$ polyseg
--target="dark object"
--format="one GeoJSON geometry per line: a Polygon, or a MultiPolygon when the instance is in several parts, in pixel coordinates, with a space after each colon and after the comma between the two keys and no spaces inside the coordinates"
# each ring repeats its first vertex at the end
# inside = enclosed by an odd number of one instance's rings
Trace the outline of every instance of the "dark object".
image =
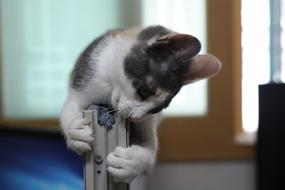
{"type": "Polygon", "coordinates": [[[258,132],[257,155],[257,189],[262,190],[285,189],[285,185],[284,181],[285,177],[285,123],[285,84],[281,84],[271,83],[272,84],[260,85],[259,88],[259,128],[258,132]]]}
{"type": "Polygon", "coordinates": [[[109,126],[107,127],[114,125],[116,121],[117,117],[116,111],[111,107],[107,105],[93,104],[92,104],[87,107],[88,110],[96,110],[97,112],[98,124],[100,125],[109,126]]]}

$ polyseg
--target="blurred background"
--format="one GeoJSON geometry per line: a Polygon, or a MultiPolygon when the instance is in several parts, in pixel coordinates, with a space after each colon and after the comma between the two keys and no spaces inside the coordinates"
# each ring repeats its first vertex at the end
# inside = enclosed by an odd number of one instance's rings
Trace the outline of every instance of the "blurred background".
{"type": "Polygon", "coordinates": [[[285,3],[280,0],[198,0],[103,0],[0,0],[0,155],[0,185],[3,190],[25,189],[30,190],[74,190],[83,189],[83,165],[81,157],[67,149],[59,129],[58,116],[67,94],[67,85],[70,72],[80,52],[95,38],[109,29],[137,26],[143,27],[159,24],[178,32],[193,34],[203,43],[201,53],[211,53],[218,57],[224,65],[221,72],[214,78],[186,86],[175,98],[165,113],[159,132],[160,144],[158,163],[152,175],[143,178],[134,189],[165,190],[175,189],[182,190],[239,190],[272,189],[279,187],[284,176],[282,172],[284,168],[282,150],[285,124],[282,120],[285,94],[284,88],[285,72],[284,52],[285,40],[283,29],[285,25],[285,3]]]}

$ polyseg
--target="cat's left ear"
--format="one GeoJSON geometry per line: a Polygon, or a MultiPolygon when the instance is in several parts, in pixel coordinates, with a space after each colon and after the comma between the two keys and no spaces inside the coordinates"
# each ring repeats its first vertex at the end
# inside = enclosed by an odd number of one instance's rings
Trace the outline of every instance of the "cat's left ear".
{"type": "Polygon", "coordinates": [[[166,55],[175,55],[179,57],[183,55],[190,58],[198,54],[201,48],[201,44],[199,40],[195,37],[187,34],[172,33],[159,37],[156,41],[152,43],[146,48],[146,52],[152,55],[157,55],[161,56],[166,55]]]}
{"type": "Polygon", "coordinates": [[[205,54],[201,55],[198,55],[192,58],[191,61],[190,66],[184,80],[184,85],[195,82],[202,79],[208,78],[213,76],[220,71],[221,67],[221,62],[214,56],[210,54],[205,54]]]}

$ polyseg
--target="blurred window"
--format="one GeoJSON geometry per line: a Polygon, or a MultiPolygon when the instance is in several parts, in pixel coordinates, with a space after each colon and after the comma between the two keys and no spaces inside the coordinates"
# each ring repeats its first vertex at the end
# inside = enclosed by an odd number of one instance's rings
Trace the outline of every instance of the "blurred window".
{"type": "Polygon", "coordinates": [[[67,86],[70,71],[77,57],[82,49],[93,39],[107,29],[114,27],[118,27],[119,23],[116,16],[116,2],[102,1],[99,4],[109,10],[107,15],[100,7],[95,5],[100,1],[75,1],[63,0],[58,1],[52,0],[1,0],[1,51],[1,55],[3,107],[4,117],[11,118],[27,118],[56,117],[59,113],[60,109],[67,94],[67,86]],[[97,17],[104,14],[104,20],[108,20],[108,22],[103,22],[97,17]]]}
{"type": "MultiPolygon", "coordinates": [[[[201,40],[204,53],[206,49],[206,38],[205,1],[184,0],[172,1],[168,0],[124,1],[108,0],[104,1],[96,0],[75,1],[65,0],[0,0],[1,6],[0,14],[1,60],[1,69],[3,113],[5,118],[48,118],[57,117],[66,96],[69,74],[79,53],[97,36],[109,29],[114,28],[128,27],[132,25],[140,25],[161,24],[180,32],[190,33],[196,36],[201,40]]],[[[204,115],[207,111],[207,82],[203,81],[196,84],[185,87],[172,103],[167,115],[204,115]]]]}

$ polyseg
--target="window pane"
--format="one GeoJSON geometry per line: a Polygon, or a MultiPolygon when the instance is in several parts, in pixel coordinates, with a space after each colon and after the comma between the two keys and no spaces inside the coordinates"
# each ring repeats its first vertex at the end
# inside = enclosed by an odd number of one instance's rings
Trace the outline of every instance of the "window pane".
{"type": "Polygon", "coordinates": [[[281,1],[281,46],[282,50],[281,61],[281,79],[284,84],[285,82],[285,50],[284,52],[285,48],[285,2],[283,1],[281,1]]]}
{"type": "Polygon", "coordinates": [[[4,116],[10,118],[18,118],[53,117],[57,116],[67,94],[67,88],[69,73],[78,55],[87,44],[97,36],[106,30],[111,28],[118,27],[119,23],[117,13],[117,6],[116,1],[101,1],[87,0],[83,1],[55,0],[1,0],[1,22],[2,54],[2,68],[4,116]],[[102,22],[100,15],[104,15],[104,19],[109,22],[102,22]],[[107,9],[109,14],[104,14],[107,9]],[[100,1],[100,6],[97,5],[100,1]]]}
{"type": "MultiPolygon", "coordinates": [[[[67,93],[67,87],[69,74],[77,57],[90,41],[105,31],[112,28],[124,28],[133,25],[161,24],[182,32],[190,33],[196,36],[202,41],[203,51],[205,51],[205,0],[197,2],[193,0],[163,1],[138,1],[126,0],[122,1],[112,0],[86,0],[82,1],[58,0],[0,0],[1,38],[1,50],[3,107],[4,116],[8,118],[30,118],[57,117],[67,93]]],[[[207,83],[204,81],[184,88],[182,92],[171,105],[169,113],[174,114],[200,115],[205,113],[207,108],[207,83]]]]}
{"type": "Polygon", "coordinates": [[[269,82],[269,66],[270,68],[269,59],[269,0],[251,0],[253,1],[242,0],[242,12],[241,10],[242,20],[242,113],[243,127],[246,132],[251,132],[256,131],[258,124],[258,84],[263,84],[269,82]]]}
{"type": "MultiPolygon", "coordinates": [[[[159,24],[164,25],[170,28],[179,32],[191,34],[195,36],[200,40],[202,44],[202,48],[201,52],[205,53],[207,47],[206,40],[206,1],[202,0],[198,1],[194,0],[145,0],[143,3],[143,24],[146,25],[159,24]]],[[[183,87],[179,93],[173,100],[170,105],[165,112],[166,115],[173,116],[183,116],[187,115],[198,116],[205,115],[207,111],[207,81],[202,81],[200,82],[183,87]]]]}

